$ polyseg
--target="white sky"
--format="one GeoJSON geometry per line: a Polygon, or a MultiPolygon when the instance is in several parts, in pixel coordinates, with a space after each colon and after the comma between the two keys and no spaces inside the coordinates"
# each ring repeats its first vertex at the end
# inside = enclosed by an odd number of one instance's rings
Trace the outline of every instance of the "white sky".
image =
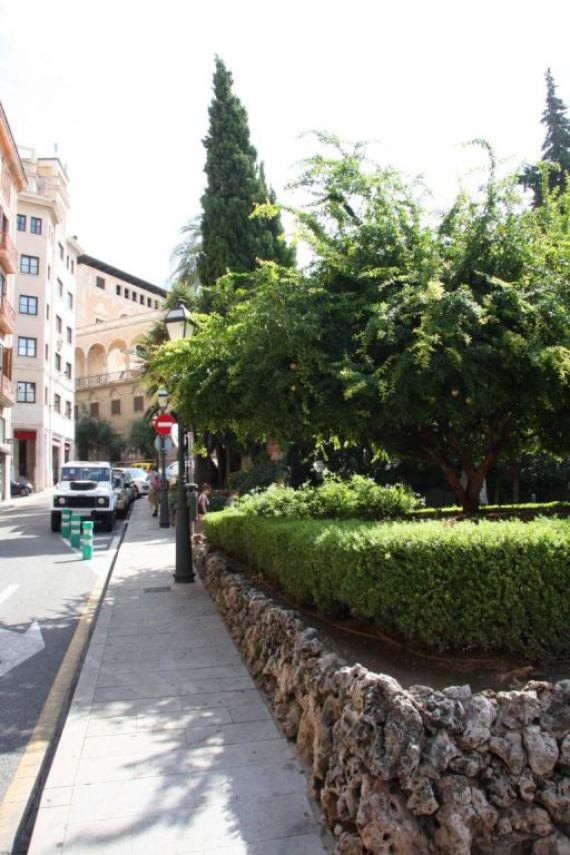
{"type": "Polygon", "coordinates": [[[234,75],[234,88],[248,111],[252,140],[281,201],[289,200],[283,188],[295,175],[295,162],[314,149],[314,143],[298,135],[315,128],[334,132],[346,139],[375,140],[374,156],[412,174],[423,174],[439,202],[451,200],[460,175],[483,158],[460,146],[474,137],[485,137],[512,167],[538,157],[545,131],[539,122],[545,99],[544,71],[551,66],[561,98],[570,105],[570,3],[566,0],[471,0],[290,0],[280,3],[257,0],[161,0],[0,0],[0,95],[18,144],[33,146],[40,156],[52,156],[57,142],[59,156],[69,169],[72,199],[72,228],[87,253],[157,284],[164,284],[170,269],[169,256],[182,225],[199,211],[204,182],[204,151],[201,141],[206,132],[215,54],[220,54],[234,75]]]}

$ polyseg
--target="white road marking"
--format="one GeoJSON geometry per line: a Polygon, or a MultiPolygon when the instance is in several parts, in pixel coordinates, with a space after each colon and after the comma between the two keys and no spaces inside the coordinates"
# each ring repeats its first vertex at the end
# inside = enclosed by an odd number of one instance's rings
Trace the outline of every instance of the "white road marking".
{"type": "Polygon", "coordinates": [[[15,584],[11,584],[0,593],[0,605],[4,602],[13,594],[18,590],[20,586],[15,584]]]}
{"type": "Polygon", "coordinates": [[[0,678],[11,670],[45,648],[45,644],[38,621],[34,621],[25,633],[21,633],[0,628],[0,678]]]}

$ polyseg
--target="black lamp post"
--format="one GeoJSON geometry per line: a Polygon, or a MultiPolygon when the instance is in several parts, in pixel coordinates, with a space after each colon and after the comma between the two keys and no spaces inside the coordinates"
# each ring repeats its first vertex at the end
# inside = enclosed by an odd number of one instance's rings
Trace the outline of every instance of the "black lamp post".
{"type": "MultiPolygon", "coordinates": [[[[189,583],[195,580],[192,553],[192,543],[193,525],[196,517],[197,493],[197,486],[194,482],[193,467],[193,432],[191,427],[188,431],[189,483],[186,483],[185,460],[185,431],[179,411],[178,416],[178,467],[176,521],[176,558],[174,580],[179,583],[189,583]],[[190,495],[185,495],[188,488],[190,495]]],[[[170,340],[179,340],[191,337],[196,326],[189,311],[180,303],[178,306],[168,312],[164,319],[170,340]]]]}
{"type": "MultiPolygon", "coordinates": [[[[165,468],[166,462],[165,435],[160,434],[160,466],[161,464],[160,477],[161,488],[160,493],[160,505],[159,524],[160,528],[168,528],[170,524],[169,520],[168,491],[165,468]]],[[[164,413],[168,404],[168,392],[164,389],[160,389],[157,394],[159,410],[164,413]]]]}

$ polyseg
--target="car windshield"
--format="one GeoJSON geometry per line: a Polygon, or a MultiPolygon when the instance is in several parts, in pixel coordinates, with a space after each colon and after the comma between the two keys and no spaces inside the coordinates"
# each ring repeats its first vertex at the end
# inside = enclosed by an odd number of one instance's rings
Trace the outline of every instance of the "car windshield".
{"type": "Polygon", "coordinates": [[[130,474],[133,479],[140,480],[146,480],[148,477],[148,473],[144,470],[132,468],[127,470],[130,474]]]}
{"type": "Polygon", "coordinates": [[[61,475],[61,481],[89,481],[102,482],[110,480],[110,471],[108,467],[63,467],[61,475]]]}

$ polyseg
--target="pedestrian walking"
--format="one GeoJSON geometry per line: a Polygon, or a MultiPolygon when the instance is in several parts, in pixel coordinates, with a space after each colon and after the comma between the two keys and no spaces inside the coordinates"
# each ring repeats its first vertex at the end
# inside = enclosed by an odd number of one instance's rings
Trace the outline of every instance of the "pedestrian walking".
{"type": "Polygon", "coordinates": [[[205,483],[201,486],[201,490],[198,499],[198,516],[197,514],[198,521],[201,521],[208,512],[209,504],[209,496],[212,490],[211,484],[205,483]]]}
{"type": "Polygon", "coordinates": [[[157,517],[160,498],[160,492],[161,486],[159,472],[154,466],[149,473],[150,489],[148,498],[153,510],[152,516],[157,517]]]}

